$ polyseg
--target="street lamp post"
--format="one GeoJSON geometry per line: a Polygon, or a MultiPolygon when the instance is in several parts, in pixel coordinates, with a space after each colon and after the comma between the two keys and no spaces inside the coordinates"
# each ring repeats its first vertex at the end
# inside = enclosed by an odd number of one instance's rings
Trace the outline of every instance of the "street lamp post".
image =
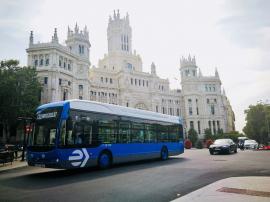
{"type": "Polygon", "coordinates": [[[32,118],[28,117],[18,117],[17,120],[22,121],[23,121],[23,146],[22,157],[21,161],[24,161],[25,160],[25,156],[26,144],[27,146],[26,141],[26,135],[29,135],[29,132],[27,128],[28,125],[26,124],[32,121],[32,118]]]}

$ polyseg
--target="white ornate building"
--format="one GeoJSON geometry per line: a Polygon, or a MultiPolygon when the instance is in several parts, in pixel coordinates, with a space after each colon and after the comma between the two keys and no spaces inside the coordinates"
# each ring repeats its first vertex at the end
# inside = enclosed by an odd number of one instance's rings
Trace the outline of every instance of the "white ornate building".
{"type": "Polygon", "coordinates": [[[41,103],[45,103],[68,99],[85,99],[143,109],[183,117],[187,131],[192,126],[199,134],[203,135],[205,129],[210,127],[214,134],[219,128],[226,132],[234,130],[234,115],[228,99],[221,90],[221,83],[217,70],[214,77],[204,77],[197,69],[195,58],[190,57],[181,59],[180,66],[182,91],[178,89],[174,90],[170,89],[168,79],[162,79],[156,73],[156,67],[153,62],[151,66],[151,73],[143,72],[141,56],[132,50],[132,30],[129,23],[129,18],[128,13],[125,17],[121,18],[118,10],[109,20],[107,31],[108,49],[108,53],[104,55],[104,58],[100,59],[97,67],[94,66],[90,67],[89,55],[91,46],[89,40],[89,35],[86,27],[81,32],[76,24],[74,30],[68,29],[67,39],[65,45],[61,45],[58,40],[56,28],[51,42],[45,43],[34,43],[33,32],[31,32],[29,46],[27,50],[28,56],[28,65],[36,67],[40,81],[43,86],[43,90],[41,94],[41,103]]]}

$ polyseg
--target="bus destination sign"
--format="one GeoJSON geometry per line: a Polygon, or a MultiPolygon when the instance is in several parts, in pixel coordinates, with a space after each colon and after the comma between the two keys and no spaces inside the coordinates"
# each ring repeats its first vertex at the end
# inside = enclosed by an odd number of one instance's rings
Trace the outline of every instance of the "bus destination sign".
{"type": "Polygon", "coordinates": [[[38,120],[51,118],[55,118],[57,116],[57,112],[49,112],[51,113],[37,114],[37,118],[38,120]]]}

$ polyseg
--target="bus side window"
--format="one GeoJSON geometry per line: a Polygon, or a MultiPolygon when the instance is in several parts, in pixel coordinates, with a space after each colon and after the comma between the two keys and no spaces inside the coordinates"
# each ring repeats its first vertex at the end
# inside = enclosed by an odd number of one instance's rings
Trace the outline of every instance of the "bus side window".
{"type": "Polygon", "coordinates": [[[61,130],[60,141],[60,145],[65,145],[66,143],[65,139],[66,137],[66,120],[63,120],[61,124],[61,130]]]}
{"type": "Polygon", "coordinates": [[[143,143],[145,138],[144,137],[145,134],[144,129],[144,124],[142,123],[133,123],[132,126],[131,141],[131,142],[136,143],[143,143]]]}
{"type": "Polygon", "coordinates": [[[106,116],[103,121],[99,121],[98,125],[99,131],[98,131],[99,136],[99,140],[103,143],[108,144],[115,143],[116,141],[116,137],[115,122],[110,116],[106,116]]]}
{"type": "Polygon", "coordinates": [[[89,145],[87,144],[91,145],[92,143],[92,126],[88,124],[87,123],[84,127],[84,140],[85,138],[84,144],[89,145]]]}
{"type": "Polygon", "coordinates": [[[170,142],[175,142],[179,141],[178,129],[178,125],[174,124],[173,124],[169,126],[169,137],[168,137],[170,142]]]}
{"type": "Polygon", "coordinates": [[[153,124],[145,124],[145,142],[148,143],[155,143],[156,141],[156,128],[155,130],[156,126],[153,124]]]}
{"type": "Polygon", "coordinates": [[[179,136],[178,137],[178,141],[181,140],[183,140],[183,127],[181,124],[179,128],[178,127],[178,132],[179,136]]]}
{"type": "Polygon", "coordinates": [[[73,123],[71,118],[69,117],[66,122],[66,127],[65,142],[64,141],[65,145],[71,145],[73,144],[72,137],[72,133],[73,123]]]}
{"type": "Polygon", "coordinates": [[[120,122],[119,125],[119,129],[120,143],[130,143],[130,123],[128,122],[120,122]]]}
{"type": "Polygon", "coordinates": [[[98,122],[97,121],[93,121],[92,124],[92,129],[91,127],[92,131],[92,143],[93,145],[97,145],[101,143],[100,142],[98,136],[98,122]]]}
{"type": "Polygon", "coordinates": [[[164,125],[158,124],[157,129],[157,138],[159,142],[168,142],[168,126],[164,125]]]}
{"type": "Polygon", "coordinates": [[[73,142],[76,146],[76,144],[79,145],[83,144],[84,140],[83,127],[81,124],[77,123],[75,123],[73,132],[72,134],[73,138],[73,142]]]}

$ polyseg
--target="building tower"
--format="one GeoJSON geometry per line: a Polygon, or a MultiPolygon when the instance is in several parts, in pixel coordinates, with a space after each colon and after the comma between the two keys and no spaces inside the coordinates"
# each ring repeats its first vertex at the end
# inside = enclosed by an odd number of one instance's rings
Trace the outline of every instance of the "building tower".
{"type": "Polygon", "coordinates": [[[86,26],[85,26],[84,30],[80,30],[76,22],[76,24],[74,30],[71,30],[68,26],[68,30],[66,44],[70,51],[75,54],[85,58],[89,60],[90,49],[91,45],[89,41],[89,33],[86,26]]]}
{"type": "Polygon", "coordinates": [[[182,58],[181,60],[180,58],[180,64],[181,80],[182,82],[188,79],[192,78],[196,78],[197,76],[197,69],[195,57],[191,58],[190,54],[187,59],[183,57],[182,58]]]}
{"type": "Polygon", "coordinates": [[[108,53],[115,52],[131,53],[132,51],[132,30],[129,24],[129,17],[128,12],[125,17],[121,18],[120,17],[119,10],[117,10],[117,15],[115,11],[113,17],[110,16],[107,30],[108,48],[108,53]]]}
{"type": "Polygon", "coordinates": [[[199,105],[200,101],[201,103],[201,98],[199,94],[196,89],[197,81],[198,79],[196,62],[195,57],[191,57],[189,54],[188,58],[181,57],[180,61],[180,65],[181,81],[183,97],[184,111],[184,126],[186,130],[185,133],[187,133],[190,128],[196,129],[195,130],[200,134],[202,133],[201,126],[201,124],[199,120],[199,114],[201,114],[201,108],[199,105]]]}

